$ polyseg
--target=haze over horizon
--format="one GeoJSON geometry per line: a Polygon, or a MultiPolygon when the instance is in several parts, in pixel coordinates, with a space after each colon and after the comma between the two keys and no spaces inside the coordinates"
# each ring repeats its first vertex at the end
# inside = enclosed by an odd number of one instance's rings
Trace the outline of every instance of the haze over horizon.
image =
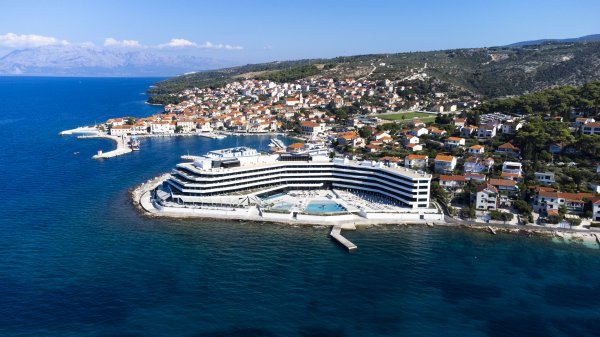
{"type": "Polygon", "coordinates": [[[510,1],[494,4],[481,4],[475,1],[462,1],[454,2],[434,1],[424,4],[381,1],[367,5],[358,1],[339,3],[308,1],[298,4],[269,1],[251,4],[237,0],[214,3],[189,3],[182,1],[163,3],[149,3],[141,1],[88,3],[68,0],[57,3],[40,3],[32,1],[6,2],[0,18],[0,57],[16,50],[49,45],[64,46],[72,45],[90,47],[105,50],[149,51],[164,55],[186,55],[220,60],[229,64],[242,64],[306,58],[326,58],[349,55],[496,46],[527,40],[572,38],[600,32],[600,25],[595,16],[600,10],[600,3],[592,1],[578,1],[574,3],[562,0],[528,2],[510,1]]]}

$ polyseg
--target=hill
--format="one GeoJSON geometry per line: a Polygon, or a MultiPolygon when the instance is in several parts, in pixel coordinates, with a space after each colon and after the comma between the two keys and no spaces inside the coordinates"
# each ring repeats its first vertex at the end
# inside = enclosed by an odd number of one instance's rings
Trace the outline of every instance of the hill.
{"type": "Polygon", "coordinates": [[[544,39],[524,41],[518,42],[506,46],[510,47],[520,47],[525,46],[538,45],[552,43],[564,43],[585,42],[600,41],[600,34],[591,34],[593,35],[588,35],[576,38],[558,39],[544,39]]]}
{"type": "Polygon", "coordinates": [[[443,50],[438,51],[364,55],[326,59],[301,60],[241,66],[186,75],[159,82],[149,92],[153,103],[164,103],[168,101],[169,94],[178,92],[186,88],[216,86],[242,78],[279,79],[296,79],[309,76],[340,78],[365,78],[373,80],[381,80],[385,79],[407,81],[429,78],[445,84],[449,92],[468,93],[490,98],[524,94],[562,85],[580,85],[588,82],[600,80],[600,42],[557,43],[517,47],[501,47],[443,50]]]}

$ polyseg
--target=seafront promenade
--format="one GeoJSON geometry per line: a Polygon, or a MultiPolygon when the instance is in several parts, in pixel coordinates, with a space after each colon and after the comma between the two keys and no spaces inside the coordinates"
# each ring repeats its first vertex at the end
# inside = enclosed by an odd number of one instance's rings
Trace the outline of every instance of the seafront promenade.
{"type": "Polygon", "coordinates": [[[162,207],[153,200],[150,192],[169,178],[171,174],[164,174],[147,181],[131,190],[132,203],[144,214],[150,216],[177,218],[216,219],[276,223],[291,225],[322,226],[332,227],[330,236],[350,251],[357,249],[357,245],[351,242],[341,235],[341,230],[346,229],[352,230],[361,227],[397,225],[412,225],[434,227],[450,227],[489,232],[491,236],[497,233],[544,236],[568,243],[575,243],[597,248],[600,243],[598,237],[600,231],[581,229],[551,228],[535,225],[514,225],[491,222],[466,221],[454,218],[447,215],[438,220],[403,219],[399,216],[394,219],[372,219],[364,218],[354,214],[338,216],[319,216],[309,215],[292,218],[273,213],[266,213],[257,207],[222,209],[198,209],[162,207]]]}

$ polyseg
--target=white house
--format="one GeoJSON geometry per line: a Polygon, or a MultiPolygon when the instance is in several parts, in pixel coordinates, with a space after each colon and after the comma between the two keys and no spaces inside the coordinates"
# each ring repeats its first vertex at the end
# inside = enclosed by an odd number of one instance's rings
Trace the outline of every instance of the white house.
{"type": "Polygon", "coordinates": [[[519,162],[504,161],[502,168],[502,172],[517,174],[521,175],[522,173],[522,164],[519,162]]]}
{"type": "Polygon", "coordinates": [[[592,217],[594,222],[600,222],[600,198],[596,200],[595,200],[592,205],[593,205],[593,215],[592,217]]]}
{"type": "Polygon", "coordinates": [[[533,204],[534,211],[547,214],[551,211],[557,212],[560,206],[565,206],[565,207],[569,213],[582,213],[584,209],[586,201],[583,199],[592,199],[594,196],[590,193],[564,193],[552,188],[538,186],[535,190],[535,194],[533,204]]]}
{"type": "Polygon", "coordinates": [[[454,156],[438,154],[434,159],[434,163],[435,171],[441,173],[448,173],[452,172],[455,168],[457,163],[457,159],[454,156]]]}
{"type": "Polygon", "coordinates": [[[181,129],[181,132],[187,133],[191,132],[196,129],[195,128],[196,124],[191,120],[183,119],[185,120],[178,120],[175,125],[181,129]]]}
{"type": "Polygon", "coordinates": [[[503,134],[512,134],[514,133],[523,127],[524,124],[523,123],[519,121],[514,121],[516,122],[511,122],[503,124],[501,128],[503,134]]]}
{"type": "Polygon", "coordinates": [[[484,183],[476,187],[475,204],[475,208],[479,210],[496,210],[498,206],[498,191],[495,187],[488,183],[484,183]]]}
{"type": "Polygon", "coordinates": [[[476,127],[472,126],[465,126],[460,129],[460,133],[461,137],[469,137],[475,133],[477,129],[476,127]]]}
{"type": "Polygon", "coordinates": [[[174,133],[174,128],[170,122],[166,121],[159,121],[157,122],[151,122],[150,125],[150,132],[154,134],[174,133]]]}
{"type": "Polygon", "coordinates": [[[593,118],[589,117],[577,117],[575,121],[575,127],[578,128],[585,124],[590,123],[596,122],[597,121],[593,118]]]}
{"type": "Polygon", "coordinates": [[[477,157],[470,157],[465,160],[464,167],[464,172],[469,173],[480,173],[489,171],[490,167],[486,165],[486,162],[477,157]]]}
{"type": "Polygon", "coordinates": [[[469,146],[467,153],[468,151],[468,154],[474,155],[476,156],[483,155],[485,151],[485,147],[481,145],[474,145],[470,147],[469,146]]]}
{"type": "Polygon", "coordinates": [[[587,123],[582,125],[581,130],[582,128],[582,133],[586,135],[600,135],[600,123],[596,122],[591,122],[593,123],[587,123]]]}
{"type": "Polygon", "coordinates": [[[323,125],[315,122],[309,121],[303,121],[301,124],[301,130],[304,136],[312,137],[316,136],[323,131],[323,125]]]}
{"type": "Polygon", "coordinates": [[[110,135],[117,136],[125,135],[130,133],[132,128],[132,126],[130,125],[113,125],[111,129],[110,130],[110,135]]]}
{"type": "Polygon", "coordinates": [[[420,140],[419,137],[412,135],[407,135],[403,138],[403,142],[405,145],[412,144],[419,144],[420,140]]]}
{"type": "Polygon", "coordinates": [[[424,155],[412,154],[408,154],[405,158],[404,166],[408,168],[423,168],[427,167],[428,163],[428,156],[424,155]]]}
{"type": "Polygon", "coordinates": [[[421,144],[407,144],[406,147],[409,150],[415,152],[424,150],[423,149],[423,145],[421,144]]]}
{"type": "Polygon", "coordinates": [[[535,172],[534,174],[535,178],[539,183],[546,184],[550,184],[555,183],[555,176],[553,172],[535,172]]]}
{"type": "Polygon", "coordinates": [[[444,144],[446,148],[451,149],[453,148],[464,147],[465,143],[465,139],[464,138],[456,137],[449,137],[444,140],[444,144]]]}
{"type": "Polygon", "coordinates": [[[497,129],[496,125],[490,124],[482,124],[484,125],[480,125],[477,129],[477,137],[482,138],[492,138],[496,136],[497,129]]]}
{"type": "Polygon", "coordinates": [[[466,183],[466,177],[463,175],[440,175],[439,179],[439,183],[441,187],[442,187],[447,191],[456,191],[463,187],[466,183]]]}
{"type": "Polygon", "coordinates": [[[413,129],[410,132],[411,135],[419,137],[420,136],[425,135],[429,133],[428,129],[424,127],[417,127],[413,129]]]}

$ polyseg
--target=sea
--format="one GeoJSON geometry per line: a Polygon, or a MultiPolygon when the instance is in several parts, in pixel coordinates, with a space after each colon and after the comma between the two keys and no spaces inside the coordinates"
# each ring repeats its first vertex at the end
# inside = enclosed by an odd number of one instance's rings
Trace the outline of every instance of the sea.
{"type": "Polygon", "coordinates": [[[142,117],[161,111],[160,107],[147,105],[145,91],[160,78],[54,78],[0,77],[0,336],[333,336],[600,336],[600,250],[533,236],[485,233],[453,228],[428,228],[417,226],[393,226],[344,231],[345,236],[360,247],[352,254],[329,238],[327,228],[234,221],[145,218],[134,209],[127,195],[133,187],[173,168],[183,154],[204,154],[207,150],[243,145],[266,149],[270,136],[229,137],[219,140],[195,137],[143,138],[139,152],[104,160],[90,159],[99,149],[109,151],[115,146],[110,140],[58,136],[60,131],[120,116],[142,117]]]}

